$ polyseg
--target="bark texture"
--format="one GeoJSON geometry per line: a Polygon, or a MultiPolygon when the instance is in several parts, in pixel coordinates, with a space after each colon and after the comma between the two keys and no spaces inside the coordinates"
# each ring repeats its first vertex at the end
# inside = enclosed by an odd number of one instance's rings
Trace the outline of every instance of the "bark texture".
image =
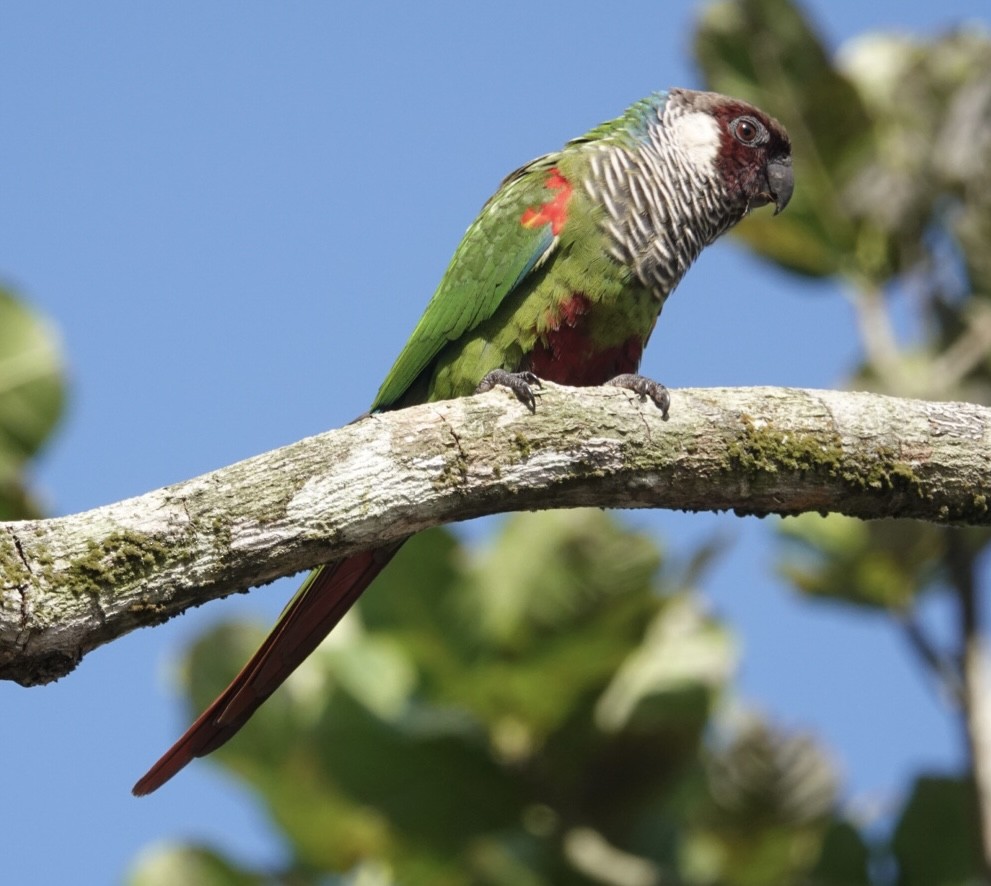
{"type": "Polygon", "coordinates": [[[909,517],[945,523],[991,524],[991,410],[974,404],[924,402],[859,393],[771,388],[676,390],[667,422],[653,403],[616,388],[569,389],[547,384],[533,414],[504,391],[378,415],[169,487],[79,514],[45,520],[0,524],[0,677],[28,685],[47,682],[70,672],[86,652],[135,628],[160,623],[188,608],[435,525],[503,511],[581,506],[725,510],[756,515],[835,511],[860,518],[909,517]]]}

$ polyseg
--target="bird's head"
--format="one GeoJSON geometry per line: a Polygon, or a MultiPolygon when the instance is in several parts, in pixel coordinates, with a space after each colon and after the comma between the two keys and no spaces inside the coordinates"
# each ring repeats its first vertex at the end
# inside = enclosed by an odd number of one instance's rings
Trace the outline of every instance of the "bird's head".
{"type": "Polygon", "coordinates": [[[714,165],[731,199],[739,203],[744,214],[752,208],[774,203],[776,214],[784,208],[792,196],[794,185],[790,139],[783,126],[776,120],[748,103],[716,93],[676,89],[671,94],[683,111],[675,124],[682,129],[682,136],[692,151],[704,153],[706,162],[714,165]]]}

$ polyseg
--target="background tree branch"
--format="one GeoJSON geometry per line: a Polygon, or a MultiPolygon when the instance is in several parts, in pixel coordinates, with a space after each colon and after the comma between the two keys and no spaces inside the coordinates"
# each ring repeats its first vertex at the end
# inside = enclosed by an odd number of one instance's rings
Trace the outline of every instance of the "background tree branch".
{"type": "Polygon", "coordinates": [[[581,506],[724,510],[755,515],[834,511],[861,518],[902,517],[972,525],[991,524],[986,490],[991,489],[991,409],[964,403],[937,403],[860,393],[768,388],[675,390],[669,421],[653,405],[617,388],[567,389],[547,384],[532,415],[510,395],[501,393],[430,404],[372,417],[146,495],[57,519],[0,523],[0,676],[30,686],[67,674],[86,652],[137,627],[160,623],[190,607],[436,525],[504,511],[581,506]]]}

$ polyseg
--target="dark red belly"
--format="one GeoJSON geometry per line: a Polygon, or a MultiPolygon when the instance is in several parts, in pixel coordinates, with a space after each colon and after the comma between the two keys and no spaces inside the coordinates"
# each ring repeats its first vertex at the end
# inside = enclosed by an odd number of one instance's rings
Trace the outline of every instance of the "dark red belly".
{"type": "Polygon", "coordinates": [[[643,339],[639,336],[632,336],[618,345],[604,348],[591,340],[588,335],[585,322],[590,305],[585,296],[577,294],[558,309],[558,316],[549,324],[551,328],[543,337],[529,358],[528,368],[540,378],[561,384],[576,386],[600,385],[623,373],[637,372],[643,351],[643,339]]]}

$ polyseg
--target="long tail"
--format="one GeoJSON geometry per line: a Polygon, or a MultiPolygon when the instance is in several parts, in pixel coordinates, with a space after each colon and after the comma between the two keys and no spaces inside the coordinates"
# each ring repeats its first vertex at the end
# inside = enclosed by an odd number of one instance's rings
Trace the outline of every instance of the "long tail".
{"type": "Polygon", "coordinates": [[[400,548],[401,543],[361,553],[326,565],[312,572],[286,607],[272,631],[255,654],[221,694],[133,787],[132,793],[138,797],[151,793],[171,778],[194,758],[206,755],[224,744],[245,724],[254,712],[285,680],[322,641],[400,548]]]}

